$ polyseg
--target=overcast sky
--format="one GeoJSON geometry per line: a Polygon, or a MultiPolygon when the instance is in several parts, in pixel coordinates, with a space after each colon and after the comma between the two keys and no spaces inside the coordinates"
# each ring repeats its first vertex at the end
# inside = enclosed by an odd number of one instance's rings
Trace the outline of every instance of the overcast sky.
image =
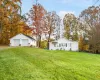
{"type": "MultiPolygon", "coordinates": [[[[72,13],[76,15],[77,16],[85,9],[94,4],[96,2],[92,2],[95,0],[38,0],[39,3],[42,4],[47,11],[56,11],[59,16],[62,17],[67,13],[72,13]]],[[[35,0],[22,0],[22,14],[29,12],[30,9],[32,8],[32,4],[35,4],[35,0]]]]}

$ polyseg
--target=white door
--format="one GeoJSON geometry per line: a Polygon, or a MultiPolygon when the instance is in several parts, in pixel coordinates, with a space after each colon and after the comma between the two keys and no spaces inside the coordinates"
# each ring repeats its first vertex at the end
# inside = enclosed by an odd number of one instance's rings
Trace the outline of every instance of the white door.
{"type": "Polygon", "coordinates": [[[22,46],[28,46],[28,39],[22,39],[22,46]]]}
{"type": "Polygon", "coordinates": [[[14,39],[14,46],[19,46],[20,44],[20,39],[14,39]]]}

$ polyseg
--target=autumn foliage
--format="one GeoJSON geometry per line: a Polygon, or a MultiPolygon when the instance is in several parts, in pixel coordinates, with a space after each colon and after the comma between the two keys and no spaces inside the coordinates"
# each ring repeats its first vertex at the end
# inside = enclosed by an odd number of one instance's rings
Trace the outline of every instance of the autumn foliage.
{"type": "Polygon", "coordinates": [[[21,14],[21,0],[0,0],[0,44],[9,44],[9,39],[19,33],[24,33],[24,29],[25,30],[24,26],[26,26],[26,24],[23,19],[23,16],[21,14]]]}
{"type": "Polygon", "coordinates": [[[41,35],[46,32],[47,29],[45,25],[44,15],[46,14],[46,10],[44,8],[41,4],[34,4],[30,11],[27,15],[28,15],[28,21],[30,26],[34,26],[32,27],[33,31],[33,33],[32,31],[33,35],[36,35],[37,43],[37,45],[39,48],[40,44],[39,42],[41,41],[41,35]]]}
{"type": "Polygon", "coordinates": [[[83,11],[82,12],[80,16],[80,20],[82,20],[81,23],[82,21],[81,32],[83,32],[83,35],[85,39],[88,39],[89,51],[96,53],[100,52],[100,6],[95,6],[97,7],[94,6],[89,7],[88,9],[86,9],[83,11]]]}

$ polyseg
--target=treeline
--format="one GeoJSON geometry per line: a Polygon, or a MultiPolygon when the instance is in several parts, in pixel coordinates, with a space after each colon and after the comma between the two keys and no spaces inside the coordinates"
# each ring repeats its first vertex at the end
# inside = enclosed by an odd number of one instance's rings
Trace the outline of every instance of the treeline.
{"type": "Polygon", "coordinates": [[[80,21],[82,25],[81,28],[82,33],[83,31],[83,43],[84,41],[83,45],[86,45],[84,46],[88,45],[88,47],[87,51],[95,53],[99,53],[100,51],[100,6],[92,6],[82,12],[80,16],[80,21]]]}
{"type": "MultiPolygon", "coordinates": [[[[47,11],[42,5],[38,3],[34,4],[28,13],[24,16],[21,15],[21,0],[1,0],[0,3],[0,44],[9,44],[9,39],[19,33],[27,34],[30,35],[34,35],[36,36],[37,44],[38,47],[42,47],[41,46],[45,48],[47,46],[48,49],[49,47],[49,42],[52,40],[56,40],[60,38],[60,32],[61,20],[59,16],[57,15],[55,11],[47,12],[47,11]],[[42,41],[44,36],[45,36],[45,41],[42,41]],[[27,22],[28,24],[28,25],[26,24],[27,22]],[[44,45],[44,46],[41,45],[45,44],[44,45]],[[29,27],[30,26],[32,27],[29,27]]],[[[83,10],[79,16],[80,17],[77,17],[73,14],[69,14],[69,13],[65,15],[63,20],[64,28],[63,36],[74,41],[79,41],[79,50],[82,51],[86,51],[95,53],[99,53],[100,51],[100,6],[92,6],[87,9],[83,10]]]]}
{"type": "Polygon", "coordinates": [[[45,36],[46,43],[47,48],[49,48],[49,43],[52,39],[51,40],[51,36],[54,36],[53,39],[58,39],[60,36],[60,18],[56,13],[55,11],[47,12],[47,11],[42,5],[38,3],[34,4],[33,5],[29,12],[27,13],[23,16],[21,14],[21,0],[1,0],[0,3],[0,44],[9,44],[9,39],[14,36],[18,34],[18,33],[29,34],[30,36],[34,36],[35,34],[37,42],[37,47],[41,47],[42,40],[43,38],[41,37],[45,36]],[[27,22],[28,24],[28,25],[26,24],[27,22]]]}
{"type": "Polygon", "coordinates": [[[64,35],[67,39],[71,39],[75,41],[77,41],[75,40],[79,41],[79,49],[80,51],[84,51],[96,53],[100,53],[100,6],[93,6],[89,7],[88,9],[86,9],[80,13],[82,14],[79,15],[79,17],[75,17],[74,14],[66,14],[63,20],[64,24],[65,31],[64,35]]]}

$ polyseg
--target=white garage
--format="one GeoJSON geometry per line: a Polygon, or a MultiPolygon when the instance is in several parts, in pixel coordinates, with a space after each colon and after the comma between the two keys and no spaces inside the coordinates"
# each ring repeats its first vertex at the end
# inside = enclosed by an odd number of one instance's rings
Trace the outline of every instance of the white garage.
{"type": "Polygon", "coordinates": [[[10,39],[10,46],[32,46],[36,47],[36,40],[33,38],[29,36],[23,34],[19,34],[15,36],[10,39]]]}
{"type": "Polygon", "coordinates": [[[22,39],[22,46],[27,46],[28,44],[28,39],[22,39]]]}
{"type": "Polygon", "coordinates": [[[15,46],[19,46],[20,42],[20,39],[14,39],[14,44],[15,46]]]}

